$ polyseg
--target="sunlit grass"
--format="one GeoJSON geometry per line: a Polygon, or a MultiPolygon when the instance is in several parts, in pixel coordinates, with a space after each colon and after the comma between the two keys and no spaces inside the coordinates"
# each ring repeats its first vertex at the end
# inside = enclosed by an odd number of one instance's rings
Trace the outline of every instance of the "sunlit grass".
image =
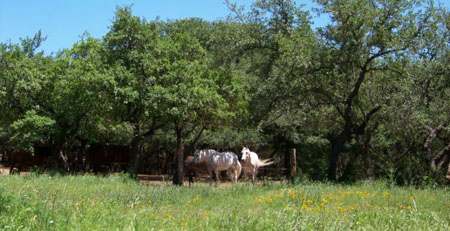
{"type": "Polygon", "coordinates": [[[120,175],[101,177],[87,175],[79,176],[49,177],[44,175],[39,177],[0,176],[0,230],[230,230],[294,230],[340,230],[356,229],[367,230],[448,230],[450,222],[450,195],[449,188],[431,188],[417,189],[410,187],[390,187],[384,182],[366,183],[350,186],[314,183],[291,186],[284,184],[270,184],[266,186],[253,186],[246,182],[226,187],[215,187],[208,184],[197,184],[193,187],[187,187],[144,185],[120,175]]]}

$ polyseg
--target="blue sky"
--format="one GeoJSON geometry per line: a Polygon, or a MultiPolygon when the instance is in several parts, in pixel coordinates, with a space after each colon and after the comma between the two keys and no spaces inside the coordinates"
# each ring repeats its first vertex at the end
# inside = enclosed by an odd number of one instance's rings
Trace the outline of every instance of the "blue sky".
{"type": "MultiPolygon", "coordinates": [[[[112,20],[116,6],[121,6],[133,4],[132,10],[135,15],[142,16],[148,20],[152,20],[159,16],[161,20],[194,17],[198,17],[211,21],[225,17],[229,12],[223,0],[0,0],[0,42],[6,42],[10,40],[14,43],[19,42],[19,38],[32,37],[38,30],[42,30],[43,35],[47,35],[47,39],[42,46],[46,54],[57,51],[63,48],[69,48],[78,40],[80,35],[87,30],[94,38],[101,38],[107,32],[112,20]]],[[[233,2],[249,7],[254,0],[234,0],[233,2]]],[[[311,0],[298,1],[307,5],[305,9],[309,9],[311,5],[311,0]]],[[[317,25],[325,24],[326,19],[320,18],[315,20],[317,25]]],[[[442,0],[448,8],[450,5],[449,0],[442,0]]]]}

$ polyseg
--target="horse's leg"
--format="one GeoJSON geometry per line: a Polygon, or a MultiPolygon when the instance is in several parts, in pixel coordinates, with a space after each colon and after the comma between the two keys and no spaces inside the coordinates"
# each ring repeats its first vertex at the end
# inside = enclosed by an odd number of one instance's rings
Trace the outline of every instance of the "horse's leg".
{"type": "Polygon", "coordinates": [[[255,182],[256,174],[256,169],[253,168],[252,171],[252,177],[251,175],[252,179],[252,183],[254,186],[255,182]]]}
{"type": "Polygon", "coordinates": [[[234,169],[233,174],[234,174],[233,179],[234,183],[237,183],[238,175],[238,170],[236,169],[234,169]]]}
{"type": "Polygon", "coordinates": [[[211,181],[210,179],[210,184],[211,186],[213,179],[214,181],[214,174],[212,169],[208,168],[207,169],[208,173],[210,176],[211,181]]]}
{"type": "Polygon", "coordinates": [[[216,168],[214,171],[216,180],[216,184],[219,183],[219,172],[216,168]]]}
{"type": "Polygon", "coordinates": [[[13,169],[15,164],[16,163],[12,162],[10,167],[9,174],[12,174],[10,175],[14,174],[13,169]]]}
{"type": "Polygon", "coordinates": [[[226,172],[227,180],[229,180],[233,181],[234,175],[233,175],[234,173],[234,169],[232,168],[228,168],[226,172]]]}
{"type": "Polygon", "coordinates": [[[194,171],[189,170],[188,172],[189,182],[189,186],[194,183],[193,179],[194,171]]]}
{"type": "Polygon", "coordinates": [[[252,167],[248,167],[247,172],[247,174],[248,178],[252,181],[253,180],[252,175],[253,177],[253,169],[252,171],[253,168],[252,167]]]}

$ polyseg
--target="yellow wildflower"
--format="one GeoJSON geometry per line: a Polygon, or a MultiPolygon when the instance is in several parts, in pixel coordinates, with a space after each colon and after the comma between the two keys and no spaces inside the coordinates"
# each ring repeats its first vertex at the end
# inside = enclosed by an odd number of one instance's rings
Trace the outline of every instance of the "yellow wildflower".
{"type": "Polygon", "coordinates": [[[180,224],[184,227],[188,226],[187,225],[187,222],[183,222],[180,224]]]}
{"type": "Polygon", "coordinates": [[[204,215],[207,217],[209,217],[210,214],[209,211],[205,211],[204,215]]]}

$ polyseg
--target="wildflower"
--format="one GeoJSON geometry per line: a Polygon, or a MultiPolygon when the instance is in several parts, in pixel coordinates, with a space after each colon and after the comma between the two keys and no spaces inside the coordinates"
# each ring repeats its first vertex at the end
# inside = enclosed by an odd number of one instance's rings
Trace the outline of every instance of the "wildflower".
{"type": "Polygon", "coordinates": [[[411,196],[409,198],[410,201],[414,200],[414,198],[415,197],[411,196]]]}
{"type": "Polygon", "coordinates": [[[255,197],[255,202],[256,202],[259,203],[257,202],[262,202],[264,197],[262,196],[261,198],[257,197],[255,197]]]}
{"type": "Polygon", "coordinates": [[[314,203],[311,201],[313,200],[311,200],[306,201],[310,204],[314,203]]]}
{"type": "Polygon", "coordinates": [[[154,217],[154,213],[152,212],[150,212],[149,215],[150,217],[154,217]]]}
{"type": "Polygon", "coordinates": [[[413,208],[410,206],[408,206],[407,209],[410,210],[413,208]]]}
{"type": "Polygon", "coordinates": [[[147,202],[148,204],[152,204],[152,200],[148,200],[147,202]]]}
{"type": "Polygon", "coordinates": [[[189,216],[187,215],[182,216],[186,219],[188,219],[189,216]]]}
{"type": "Polygon", "coordinates": [[[205,211],[204,215],[207,217],[209,217],[210,214],[209,211],[205,211]]]}
{"type": "Polygon", "coordinates": [[[267,202],[270,203],[274,202],[273,201],[273,199],[269,197],[268,199],[267,197],[267,202]]]}
{"type": "Polygon", "coordinates": [[[182,221],[181,226],[186,227],[187,226],[187,222],[183,222],[182,221]]]}
{"type": "Polygon", "coordinates": [[[338,207],[339,212],[340,211],[343,211],[343,208],[342,207],[338,207]]]}
{"type": "Polygon", "coordinates": [[[322,199],[323,204],[324,203],[325,203],[329,202],[325,199],[322,199]]]}
{"type": "Polygon", "coordinates": [[[170,213],[167,213],[166,216],[172,220],[175,220],[175,216],[174,218],[170,213]]]}

